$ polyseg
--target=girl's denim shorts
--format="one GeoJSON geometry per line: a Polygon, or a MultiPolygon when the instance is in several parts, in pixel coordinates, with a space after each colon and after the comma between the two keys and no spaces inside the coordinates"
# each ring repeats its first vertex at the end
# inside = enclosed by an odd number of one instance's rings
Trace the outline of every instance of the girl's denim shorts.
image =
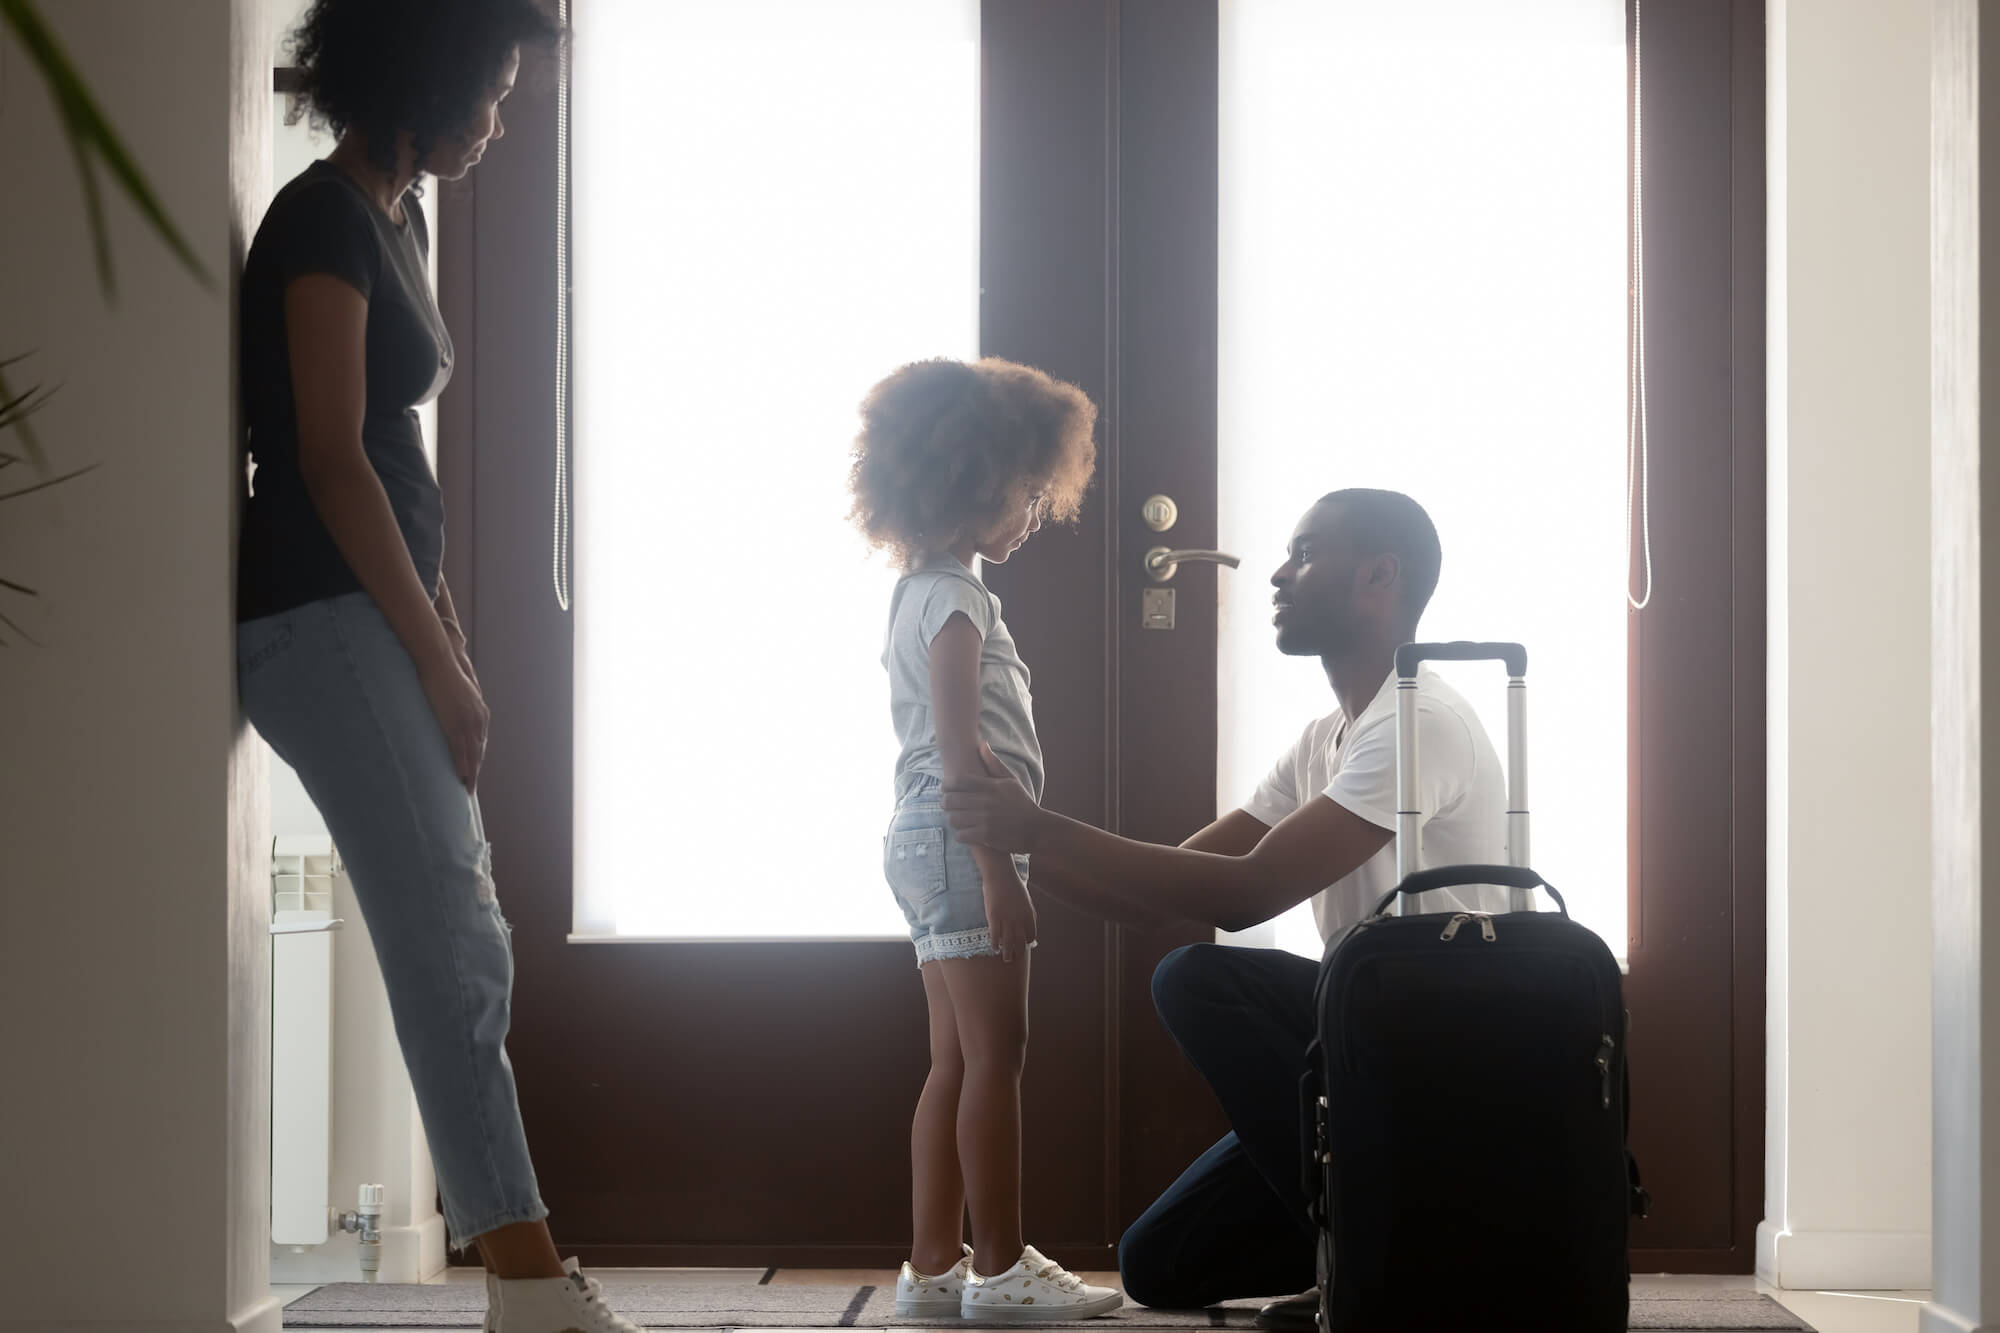
{"type": "MultiPolygon", "coordinates": [[[[932,775],[917,775],[899,801],[884,840],[884,875],[908,922],[919,967],[934,960],[997,956],[985,911],[982,877],[969,847],[959,841],[950,828],[943,809],[941,781],[932,775]]],[[[1029,857],[1017,854],[1012,860],[1025,883],[1028,873],[1029,857]]]]}

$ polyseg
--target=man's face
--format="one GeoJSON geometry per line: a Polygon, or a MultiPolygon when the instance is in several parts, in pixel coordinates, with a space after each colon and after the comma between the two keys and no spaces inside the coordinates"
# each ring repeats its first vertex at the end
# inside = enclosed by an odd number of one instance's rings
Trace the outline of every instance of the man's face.
{"type": "Polygon", "coordinates": [[[1309,510],[1296,526],[1287,549],[1287,559],[1271,576],[1278,650],[1288,655],[1324,656],[1337,653],[1354,637],[1351,611],[1353,560],[1348,545],[1339,535],[1337,511],[1321,503],[1309,510]]]}
{"type": "Polygon", "coordinates": [[[1286,561],[1271,575],[1276,611],[1273,618],[1279,650],[1287,655],[1328,656],[1341,654],[1359,642],[1372,614],[1380,610],[1379,584],[1382,572],[1372,567],[1383,557],[1361,560],[1343,531],[1339,506],[1321,503],[1309,510],[1294,529],[1286,561]]]}

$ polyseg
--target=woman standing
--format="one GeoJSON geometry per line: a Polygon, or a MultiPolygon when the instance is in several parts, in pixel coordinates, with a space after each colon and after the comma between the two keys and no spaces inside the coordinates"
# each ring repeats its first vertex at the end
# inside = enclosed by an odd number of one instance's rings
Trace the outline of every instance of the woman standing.
{"type": "Polygon", "coordinates": [[[505,1052],[513,963],[475,793],[489,717],[441,571],[445,515],[414,409],[443,390],[454,353],[426,278],[429,241],[416,193],[421,178],[460,179],[503,134],[501,106],[516,81],[522,43],[554,44],[560,32],[533,0],[315,0],[293,42],[305,107],[339,137],[336,149],[278,191],[255,237],[241,281],[241,390],[253,469],[243,512],[238,594],[239,688],[249,720],[300,777],[339,846],[375,947],[433,1158],[452,1244],[477,1246],[487,1269],[488,1333],[638,1333],[603,1303],[596,1284],[556,1254],[548,1232],[505,1052]]]}

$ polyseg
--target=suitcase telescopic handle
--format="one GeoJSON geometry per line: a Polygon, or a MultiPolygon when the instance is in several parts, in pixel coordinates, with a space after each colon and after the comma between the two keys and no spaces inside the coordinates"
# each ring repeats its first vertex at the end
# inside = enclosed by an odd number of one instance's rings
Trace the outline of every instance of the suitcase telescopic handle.
{"type": "Polygon", "coordinates": [[[1525,678],[1527,659],[1525,647],[1519,643],[1455,641],[1449,642],[1404,644],[1397,649],[1395,663],[1398,677],[1414,676],[1420,663],[1429,660],[1473,661],[1499,661],[1505,664],[1510,678],[1525,678]]]}
{"type": "MultiPolygon", "coordinates": [[[[1545,889],[1566,919],[1568,915],[1566,903],[1561,894],[1532,869],[1518,866],[1465,864],[1414,872],[1381,899],[1374,910],[1377,916],[1405,895],[1412,896],[1439,889],[1470,885],[1499,885],[1530,895],[1535,888],[1545,889]]],[[[1515,910],[1525,910],[1516,905],[1515,910]]]]}
{"type": "MultiPolygon", "coordinates": [[[[1423,661],[1501,661],[1508,675],[1506,854],[1510,866],[1525,867],[1531,863],[1526,762],[1526,648],[1519,643],[1459,641],[1405,644],[1396,649],[1398,793],[1397,864],[1398,882],[1407,883],[1422,867],[1418,732],[1417,719],[1418,671],[1423,661]]],[[[1532,911],[1531,886],[1515,886],[1510,898],[1511,911],[1532,911]]]]}

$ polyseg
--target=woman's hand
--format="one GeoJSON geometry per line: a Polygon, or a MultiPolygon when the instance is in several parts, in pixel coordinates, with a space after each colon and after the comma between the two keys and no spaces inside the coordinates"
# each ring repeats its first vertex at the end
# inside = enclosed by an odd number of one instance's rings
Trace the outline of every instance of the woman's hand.
{"type": "Polygon", "coordinates": [[[1003,961],[1010,964],[1027,956],[1037,937],[1036,913],[1026,887],[1010,865],[1000,876],[987,875],[984,885],[984,898],[988,924],[994,946],[999,950],[1003,961]]]}
{"type": "Polygon", "coordinates": [[[1046,813],[982,740],[978,751],[988,776],[946,777],[942,804],[953,830],[964,843],[1010,853],[1031,854],[1036,850],[1046,813]]]}
{"type": "Polygon", "coordinates": [[[439,657],[429,669],[419,666],[419,678],[430,706],[445,735],[456,772],[469,791],[474,790],[487,743],[490,714],[479,688],[469,672],[469,665],[462,668],[457,660],[439,657]]]}
{"type": "Polygon", "coordinates": [[[480,683],[469,655],[469,645],[462,629],[455,620],[441,616],[440,620],[451,648],[454,659],[463,673],[477,688],[480,683]]]}

